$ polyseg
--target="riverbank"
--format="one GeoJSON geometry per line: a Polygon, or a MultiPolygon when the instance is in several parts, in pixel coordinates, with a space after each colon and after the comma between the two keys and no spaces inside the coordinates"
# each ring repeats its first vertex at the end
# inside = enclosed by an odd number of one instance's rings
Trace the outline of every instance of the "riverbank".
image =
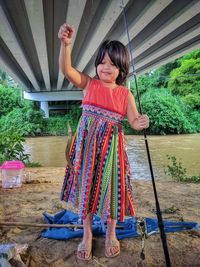
{"type": "MultiPolygon", "coordinates": [[[[66,241],[60,241],[41,238],[40,235],[41,229],[35,228],[13,227],[1,227],[0,238],[1,243],[13,242],[22,243],[28,243],[29,248],[26,254],[22,256],[23,260],[29,262],[27,266],[32,267],[54,267],[77,266],[153,266],[165,266],[162,246],[159,235],[152,236],[145,242],[145,261],[140,260],[141,242],[139,238],[121,240],[121,254],[117,258],[109,259],[104,257],[104,237],[95,237],[93,247],[93,259],[87,263],[80,262],[76,258],[76,248],[81,239],[74,239],[66,241]]],[[[60,167],[52,167],[46,168],[43,167],[39,168],[30,168],[25,170],[25,177],[26,181],[21,188],[15,189],[4,189],[0,188],[1,200],[0,218],[7,221],[17,221],[37,223],[43,223],[42,213],[46,211],[53,214],[65,208],[69,209],[71,208],[59,200],[60,189],[62,185],[64,168],[60,167]]],[[[186,184],[160,180],[156,182],[161,209],[163,210],[163,218],[178,221],[194,221],[200,223],[200,211],[199,200],[200,184],[186,184]]],[[[172,233],[167,234],[168,245],[172,266],[200,266],[200,232],[190,231],[191,232],[172,233]]],[[[137,216],[152,217],[156,217],[155,212],[155,204],[151,181],[145,181],[133,180],[135,207],[137,216]]]]}

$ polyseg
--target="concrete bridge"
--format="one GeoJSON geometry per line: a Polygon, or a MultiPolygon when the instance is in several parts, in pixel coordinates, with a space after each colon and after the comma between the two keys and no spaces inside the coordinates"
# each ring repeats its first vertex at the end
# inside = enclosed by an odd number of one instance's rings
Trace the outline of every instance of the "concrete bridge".
{"type": "MultiPolygon", "coordinates": [[[[101,42],[106,39],[116,39],[128,45],[127,33],[125,29],[122,5],[122,0],[0,0],[0,68],[13,78],[23,89],[25,98],[41,102],[41,107],[48,117],[48,101],[70,101],[82,99],[82,92],[73,87],[63,76],[59,69],[58,60],[60,43],[57,37],[59,26],[66,21],[75,26],[76,30],[72,52],[73,63],[79,70],[87,73],[92,76],[95,74],[94,65],[95,54],[101,42]]],[[[136,72],[139,75],[157,67],[200,47],[200,0],[123,0],[129,31],[136,72]]]]}

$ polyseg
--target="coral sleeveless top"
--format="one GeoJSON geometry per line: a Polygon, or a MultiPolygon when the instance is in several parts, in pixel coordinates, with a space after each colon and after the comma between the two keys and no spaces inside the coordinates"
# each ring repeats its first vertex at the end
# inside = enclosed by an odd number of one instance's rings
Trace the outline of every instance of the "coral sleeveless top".
{"type": "Polygon", "coordinates": [[[92,79],[91,80],[89,84],[85,95],[82,102],[83,105],[93,105],[100,108],[106,109],[110,111],[116,112],[120,114],[124,117],[126,116],[127,110],[128,99],[129,89],[119,85],[116,88],[112,89],[106,86],[104,86],[100,80],[92,79]]]}

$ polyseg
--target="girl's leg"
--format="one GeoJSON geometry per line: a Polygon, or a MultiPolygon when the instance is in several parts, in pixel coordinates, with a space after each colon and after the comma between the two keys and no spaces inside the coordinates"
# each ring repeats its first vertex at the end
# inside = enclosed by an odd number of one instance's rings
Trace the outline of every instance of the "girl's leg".
{"type": "Polygon", "coordinates": [[[111,219],[111,221],[107,223],[106,240],[106,255],[109,257],[113,257],[119,254],[120,250],[119,243],[116,236],[116,232],[115,232],[117,220],[111,219]]]}
{"type": "Polygon", "coordinates": [[[92,240],[92,229],[91,225],[92,221],[92,214],[88,214],[85,220],[83,220],[83,239],[81,243],[79,244],[77,253],[77,257],[80,259],[85,260],[89,260],[91,258],[92,240]]]}

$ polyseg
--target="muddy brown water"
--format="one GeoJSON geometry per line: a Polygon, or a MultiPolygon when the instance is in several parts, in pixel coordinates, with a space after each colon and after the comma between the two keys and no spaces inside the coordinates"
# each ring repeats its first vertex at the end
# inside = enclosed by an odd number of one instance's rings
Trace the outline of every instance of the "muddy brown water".
{"type": "MultiPolygon", "coordinates": [[[[200,175],[200,134],[191,134],[189,135],[178,135],[156,136],[148,136],[148,141],[152,163],[155,178],[159,179],[166,178],[164,171],[165,167],[169,162],[166,155],[174,156],[181,161],[183,167],[186,167],[188,175],[200,175]]],[[[25,151],[31,154],[31,161],[36,161],[41,163],[45,167],[65,167],[66,162],[64,154],[67,140],[65,136],[47,137],[26,138],[25,151]]],[[[131,165],[132,177],[134,179],[151,179],[145,144],[143,136],[129,135],[131,136],[126,136],[127,142],[127,149],[129,160],[131,165]]]]}

